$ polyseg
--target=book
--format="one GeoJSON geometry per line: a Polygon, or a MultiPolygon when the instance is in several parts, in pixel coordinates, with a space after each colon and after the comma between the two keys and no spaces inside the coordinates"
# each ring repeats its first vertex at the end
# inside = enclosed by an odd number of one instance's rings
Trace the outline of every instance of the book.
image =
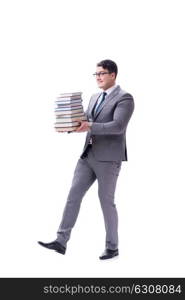
{"type": "Polygon", "coordinates": [[[83,92],[74,92],[70,93],[60,93],[60,97],[70,97],[77,96],[81,97],[82,93],[83,92]]]}
{"type": "Polygon", "coordinates": [[[55,112],[55,115],[56,117],[61,116],[64,118],[69,116],[73,117],[78,116],[84,116],[84,112],[82,112],[76,113],[75,111],[75,113],[71,115],[70,113],[64,114],[59,111],[60,112],[55,112]]]}
{"type": "Polygon", "coordinates": [[[77,100],[76,98],[75,100],[71,101],[73,100],[66,100],[62,101],[60,100],[56,100],[56,104],[59,105],[57,104],[67,105],[68,104],[69,105],[79,103],[81,104],[82,102],[82,100],[80,99],[77,100]]]}
{"type": "Polygon", "coordinates": [[[60,109],[55,111],[61,114],[60,115],[70,114],[68,115],[72,114],[71,115],[78,113],[83,113],[83,109],[68,110],[62,110],[60,109]]]}
{"type": "Polygon", "coordinates": [[[83,117],[70,117],[66,118],[65,116],[65,118],[61,117],[63,118],[59,117],[61,118],[56,118],[56,123],[59,123],[64,122],[62,123],[69,122],[73,122],[77,120],[78,119],[84,121],[86,121],[87,120],[85,116],[83,117]]]}
{"type": "Polygon", "coordinates": [[[57,104],[57,107],[70,107],[68,108],[72,107],[81,106],[81,107],[83,106],[79,103],[65,104],[61,103],[63,104],[58,103],[60,104],[57,104]]]}
{"type": "Polygon", "coordinates": [[[55,109],[57,110],[66,111],[67,110],[72,111],[78,109],[82,109],[82,108],[81,104],[79,107],[79,105],[74,107],[66,106],[68,107],[59,106],[55,109]]]}
{"type": "Polygon", "coordinates": [[[74,126],[78,126],[81,124],[78,122],[65,122],[67,123],[62,122],[60,123],[56,123],[54,124],[56,129],[56,127],[62,127],[62,128],[74,126]]]}
{"type": "Polygon", "coordinates": [[[75,126],[72,126],[74,127],[63,127],[65,128],[60,127],[56,128],[55,126],[55,130],[59,132],[64,132],[73,131],[77,129],[79,127],[75,126]]]}
{"type": "Polygon", "coordinates": [[[69,97],[65,96],[58,96],[57,99],[60,100],[65,100],[63,101],[68,100],[76,100],[81,99],[81,96],[67,96],[69,97]]]}

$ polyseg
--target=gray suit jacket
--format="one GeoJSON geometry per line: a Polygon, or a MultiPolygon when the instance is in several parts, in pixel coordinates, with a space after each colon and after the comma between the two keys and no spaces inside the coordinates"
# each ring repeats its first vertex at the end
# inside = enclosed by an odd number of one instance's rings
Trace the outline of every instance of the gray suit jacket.
{"type": "Polygon", "coordinates": [[[86,149],[91,138],[92,138],[92,151],[96,160],[101,161],[127,161],[128,159],[127,155],[126,136],[126,131],[128,123],[134,110],[134,100],[132,95],[121,89],[119,84],[106,98],[102,105],[100,110],[94,118],[92,112],[97,100],[101,93],[93,94],[90,99],[86,114],[88,121],[93,121],[90,132],[88,131],[83,151],[81,157],[86,149]]]}

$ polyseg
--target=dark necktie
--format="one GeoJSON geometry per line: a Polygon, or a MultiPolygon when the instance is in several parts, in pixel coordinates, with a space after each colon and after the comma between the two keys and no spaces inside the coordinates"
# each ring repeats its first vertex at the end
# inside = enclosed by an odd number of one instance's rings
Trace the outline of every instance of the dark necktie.
{"type": "Polygon", "coordinates": [[[108,94],[105,92],[103,92],[101,102],[100,100],[99,104],[96,104],[96,106],[94,110],[94,116],[98,113],[101,107],[103,102],[104,102],[105,98],[105,96],[108,94]]]}

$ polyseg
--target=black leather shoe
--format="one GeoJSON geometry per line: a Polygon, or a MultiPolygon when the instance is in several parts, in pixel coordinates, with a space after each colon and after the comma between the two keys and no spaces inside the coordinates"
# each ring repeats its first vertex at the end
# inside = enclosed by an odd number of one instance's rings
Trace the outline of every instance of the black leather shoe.
{"type": "Polygon", "coordinates": [[[99,258],[102,260],[109,259],[119,255],[118,249],[114,250],[109,249],[105,249],[105,250],[101,256],[99,258]]]}
{"type": "Polygon", "coordinates": [[[50,243],[44,243],[40,241],[38,241],[39,244],[44,247],[49,249],[57,251],[58,253],[65,254],[66,250],[66,248],[59,243],[60,242],[54,241],[50,243]]]}

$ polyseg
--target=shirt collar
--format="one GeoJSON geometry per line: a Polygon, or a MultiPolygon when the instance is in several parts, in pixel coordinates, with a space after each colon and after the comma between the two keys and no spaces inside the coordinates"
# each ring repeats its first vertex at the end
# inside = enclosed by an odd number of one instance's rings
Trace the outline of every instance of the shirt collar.
{"type": "Polygon", "coordinates": [[[117,86],[116,84],[106,90],[102,91],[105,92],[106,92],[108,96],[117,86]]]}

